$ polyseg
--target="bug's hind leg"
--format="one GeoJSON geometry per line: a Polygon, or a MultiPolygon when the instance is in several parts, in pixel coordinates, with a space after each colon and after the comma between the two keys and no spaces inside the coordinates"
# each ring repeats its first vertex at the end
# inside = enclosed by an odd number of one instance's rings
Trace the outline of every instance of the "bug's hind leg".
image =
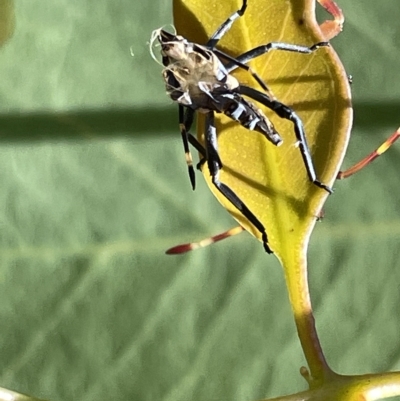
{"type": "Polygon", "coordinates": [[[325,190],[330,194],[334,191],[330,187],[318,180],[316,174],[312,159],[307,142],[302,121],[294,110],[280,102],[274,99],[270,99],[266,94],[241,84],[239,88],[240,93],[249,97],[261,103],[273,111],[280,117],[293,122],[295,134],[299,144],[299,147],[307,173],[310,181],[316,186],[325,190]]]}
{"type": "Polygon", "coordinates": [[[218,42],[229,30],[233,24],[235,20],[244,15],[245,12],[247,7],[247,0],[243,0],[242,7],[234,13],[225,21],[221,24],[208,41],[206,45],[206,47],[208,47],[212,49],[216,46],[218,42]]]}
{"type": "Polygon", "coordinates": [[[220,171],[222,167],[218,153],[218,147],[216,129],[214,122],[214,115],[212,111],[207,113],[206,118],[205,139],[205,143],[207,155],[207,162],[213,184],[225,198],[229,200],[232,204],[237,209],[256,227],[261,234],[264,248],[267,253],[273,253],[268,244],[268,239],[265,227],[234,192],[233,190],[219,180],[220,171]]]}

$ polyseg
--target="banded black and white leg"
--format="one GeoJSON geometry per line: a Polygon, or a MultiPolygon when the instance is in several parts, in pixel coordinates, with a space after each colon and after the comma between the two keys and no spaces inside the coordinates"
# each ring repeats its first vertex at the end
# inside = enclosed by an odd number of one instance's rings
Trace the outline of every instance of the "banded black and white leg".
{"type": "Polygon", "coordinates": [[[186,113],[183,106],[179,105],[179,126],[185,153],[185,158],[188,169],[188,172],[193,191],[195,188],[195,174],[193,166],[193,161],[191,153],[189,146],[189,140],[188,138],[190,134],[189,131],[193,123],[194,115],[194,111],[186,107],[186,113]]]}
{"type": "Polygon", "coordinates": [[[235,63],[236,69],[241,63],[240,67],[250,72],[263,89],[270,92],[269,88],[257,73],[253,71],[250,67],[243,63],[238,62],[238,60],[215,48],[220,39],[229,31],[235,21],[242,16],[243,16],[247,8],[247,0],[243,0],[242,7],[231,15],[230,17],[220,25],[208,41],[205,46],[219,56],[225,59],[229,62],[235,63]]]}
{"type": "Polygon", "coordinates": [[[218,152],[218,145],[217,136],[214,118],[214,112],[211,111],[206,114],[205,135],[206,160],[213,184],[223,196],[231,202],[234,207],[244,215],[257,229],[261,234],[264,248],[267,253],[273,253],[268,243],[268,239],[265,227],[236,194],[225,184],[221,182],[219,177],[222,166],[218,152]]]}
{"type": "MultiPolygon", "coordinates": [[[[189,143],[200,153],[202,157],[200,161],[197,165],[197,169],[198,168],[205,163],[206,157],[206,150],[202,144],[198,141],[196,137],[189,132],[194,120],[195,111],[189,108],[185,108],[181,105],[179,105],[179,125],[185,153],[185,158],[192,187],[193,190],[195,190],[196,181],[195,180],[195,172],[193,166],[193,160],[189,145],[189,143]]],[[[218,162],[222,167],[222,164],[218,154],[214,157],[216,157],[218,162]]]]}
{"type": "Polygon", "coordinates": [[[219,57],[227,59],[230,62],[224,66],[229,73],[238,68],[244,69],[252,74],[257,81],[259,80],[263,82],[262,80],[246,63],[258,57],[267,54],[270,50],[275,50],[298,53],[305,54],[310,54],[322,47],[328,47],[330,46],[329,42],[319,42],[311,46],[304,46],[281,42],[270,42],[266,44],[258,46],[236,57],[232,57],[217,49],[213,49],[213,52],[217,54],[219,57]]]}
{"type": "Polygon", "coordinates": [[[239,93],[257,101],[276,113],[280,117],[288,120],[292,122],[294,126],[294,130],[304,164],[310,181],[316,186],[325,190],[329,193],[334,192],[331,188],[317,179],[312,159],[307,142],[303,123],[299,116],[295,113],[293,109],[274,99],[270,99],[267,94],[264,93],[244,85],[240,85],[238,88],[239,93]]]}
{"type": "Polygon", "coordinates": [[[247,7],[247,0],[243,0],[241,8],[235,12],[224,21],[217,29],[208,41],[205,46],[212,50],[214,49],[218,42],[229,30],[232,26],[235,20],[239,18],[244,15],[245,12],[247,7]]]}
{"type": "MultiPolygon", "coordinates": [[[[290,44],[279,42],[273,42],[259,46],[235,58],[215,48],[218,42],[229,30],[232,26],[235,20],[243,16],[247,8],[247,0],[243,0],[242,7],[234,13],[218,27],[205,46],[211,50],[220,57],[227,60],[229,63],[225,66],[229,72],[230,72],[239,67],[244,69],[250,73],[260,85],[265,90],[270,93],[270,90],[260,76],[254,71],[246,63],[258,56],[265,54],[271,50],[281,50],[308,54],[323,46],[329,46],[329,42],[321,42],[309,47],[290,44]]],[[[323,0],[327,2],[331,0],[323,0]]]]}

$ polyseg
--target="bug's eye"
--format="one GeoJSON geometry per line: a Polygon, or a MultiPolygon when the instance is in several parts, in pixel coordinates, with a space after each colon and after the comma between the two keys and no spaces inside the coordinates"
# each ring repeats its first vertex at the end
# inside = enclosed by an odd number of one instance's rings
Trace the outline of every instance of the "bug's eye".
{"type": "Polygon", "coordinates": [[[194,51],[196,56],[196,61],[198,62],[202,61],[202,58],[207,59],[205,60],[209,61],[212,59],[211,52],[208,51],[199,46],[196,45],[192,47],[194,51]]]}
{"type": "Polygon", "coordinates": [[[169,52],[172,46],[171,44],[167,43],[168,44],[163,43],[162,42],[161,47],[162,52],[167,53],[169,52]]]}
{"type": "Polygon", "coordinates": [[[201,54],[194,53],[194,61],[196,64],[200,64],[203,60],[203,58],[199,55],[201,54]]]}
{"type": "Polygon", "coordinates": [[[164,72],[164,78],[167,86],[171,88],[179,89],[180,88],[180,84],[179,82],[172,71],[167,70],[167,71],[164,72]]]}
{"type": "Polygon", "coordinates": [[[185,60],[187,57],[187,48],[184,42],[180,42],[177,41],[173,42],[163,43],[161,46],[161,53],[165,56],[169,57],[172,60],[185,60]]]}

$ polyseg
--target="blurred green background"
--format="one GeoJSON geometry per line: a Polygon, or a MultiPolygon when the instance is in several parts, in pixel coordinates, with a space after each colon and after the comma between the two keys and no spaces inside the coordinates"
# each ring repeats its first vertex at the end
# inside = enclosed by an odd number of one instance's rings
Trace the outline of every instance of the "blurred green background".
{"type": "MultiPolygon", "coordinates": [[[[261,245],[246,233],[214,246],[179,257],[164,256],[167,247],[214,234],[236,224],[211,195],[199,174],[197,192],[191,191],[185,167],[174,107],[165,95],[159,67],[150,57],[147,44],[152,30],[172,21],[170,1],[44,0],[0,0],[0,20],[4,27],[9,12],[15,12],[15,30],[0,51],[0,386],[51,400],[159,400],[170,401],[253,400],[297,391],[307,387],[297,371],[304,362],[289,307],[282,271],[276,260],[264,253],[261,245]]],[[[326,217],[312,235],[309,259],[311,290],[321,341],[331,367],[341,373],[363,373],[400,369],[400,206],[399,166],[400,143],[358,176],[335,184],[336,190],[325,206],[326,217]]],[[[332,41],[349,73],[353,75],[355,126],[345,166],[349,166],[381,143],[400,123],[399,53],[400,49],[400,2],[340,0],[347,19],[344,32],[332,41]]]]}

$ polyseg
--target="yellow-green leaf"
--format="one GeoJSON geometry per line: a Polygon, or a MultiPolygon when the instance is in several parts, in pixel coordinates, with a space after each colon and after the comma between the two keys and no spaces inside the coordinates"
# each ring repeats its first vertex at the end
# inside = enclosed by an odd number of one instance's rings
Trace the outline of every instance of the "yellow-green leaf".
{"type": "MultiPolygon", "coordinates": [[[[285,142],[278,148],[269,143],[262,135],[247,130],[225,116],[218,116],[217,128],[220,156],[224,166],[220,179],[235,192],[266,227],[271,248],[283,263],[297,255],[303,255],[308,243],[308,238],[328,194],[309,182],[296,140],[292,123],[281,119],[263,107],[285,142]]],[[[332,185],[339,169],[347,146],[352,116],[349,87],[346,75],[339,60],[332,48],[322,48],[310,55],[273,51],[256,59],[249,64],[261,76],[278,99],[298,112],[305,126],[307,138],[318,177],[324,183],[332,185]]],[[[256,46],[276,41],[309,46],[324,40],[315,20],[314,11],[314,1],[298,0],[249,0],[245,16],[238,19],[220,43],[219,48],[232,55],[238,55],[256,46]]],[[[227,17],[241,6],[241,1],[174,0],[174,19],[178,33],[197,43],[203,43],[227,17]]],[[[250,232],[260,240],[260,233],[213,187],[206,167],[204,176],[211,190],[225,208],[250,232]]],[[[250,75],[243,70],[234,73],[241,82],[259,88],[250,75]]],[[[203,119],[199,118],[198,131],[201,140],[203,135],[203,119]]]]}

